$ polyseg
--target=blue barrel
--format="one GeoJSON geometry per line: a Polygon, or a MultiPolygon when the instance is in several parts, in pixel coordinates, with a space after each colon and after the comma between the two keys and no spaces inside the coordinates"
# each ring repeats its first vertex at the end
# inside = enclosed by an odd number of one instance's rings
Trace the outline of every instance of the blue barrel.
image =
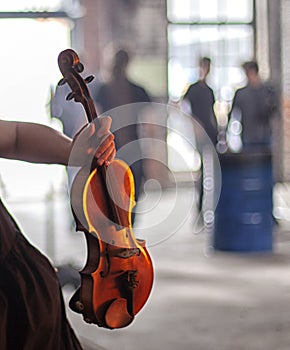
{"type": "Polygon", "coordinates": [[[248,252],[271,251],[273,246],[273,215],[272,217],[273,203],[272,197],[273,187],[272,168],[271,155],[267,153],[257,153],[253,154],[227,154],[220,156],[220,160],[222,175],[222,185],[220,198],[216,209],[215,216],[213,242],[213,247],[217,250],[243,252],[248,252]]]}

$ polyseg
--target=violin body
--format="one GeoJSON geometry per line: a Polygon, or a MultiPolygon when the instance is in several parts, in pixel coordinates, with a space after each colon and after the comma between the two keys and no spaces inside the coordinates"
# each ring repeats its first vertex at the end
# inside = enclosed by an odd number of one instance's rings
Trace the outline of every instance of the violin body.
{"type": "Polygon", "coordinates": [[[123,161],[115,160],[106,169],[106,177],[114,176],[114,181],[111,185],[110,191],[121,193],[121,202],[117,204],[124,220],[122,225],[115,223],[106,200],[108,196],[107,189],[103,182],[102,174],[95,169],[86,181],[82,173],[78,174],[74,182],[71,192],[72,209],[77,207],[81,193],[83,197],[82,206],[78,208],[78,217],[85,219],[81,224],[77,218],[77,230],[81,230],[85,233],[88,249],[88,258],[85,266],[80,273],[82,285],[80,292],[74,299],[74,305],[70,305],[75,311],[83,314],[86,322],[94,323],[107,328],[121,328],[130,324],[146,302],[150,294],[153,282],[153,269],[152,262],[144,241],[135,239],[132,231],[131,218],[131,213],[134,203],[134,182],[131,170],[123,161]]]}
{"type": "MultiPolygon", "coordinates": [[[[136,239],[133,232],[131,219],[132,209],[135,204],[134,197],[134,179],[130,167],[123,161],[116,159],[107,166],[98,166],[94,160],[89,164],[81,169],[75,178],[71,190],[71,205],[76,224],[76,230],[84,232],[87,244],[87,260],[84,268],[80,271],[81,279],[81,285],[70,301],[70,306],[74,311],[82,314],[86,322],[110,329],[127,327],[145,304],[150,294],[153,283],[153,265],[144,240],[136,239]]],[[[76,101],[83,103],[89,122],[97,117],[85,83],[78,73],[80,65],[78,57],[73,50],[68,49],[59,54],[59,65],[65,80],[71,87],[76,101]]]]}

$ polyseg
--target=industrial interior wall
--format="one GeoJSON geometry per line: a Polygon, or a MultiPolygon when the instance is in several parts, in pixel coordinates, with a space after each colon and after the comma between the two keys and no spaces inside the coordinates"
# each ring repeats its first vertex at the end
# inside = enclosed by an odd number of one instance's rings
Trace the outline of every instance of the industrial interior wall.
{"type": "MultiPolygon", "coordinates": [[[[130,78],[138,84],[143,86],[152,98],[153,102],[167,103],[167,23],[166,0],[81,0],[84,11],[83,16],[75,21],[73,32],[73,47],[79,50],[81,56],[89,73],[106,78],[108,63],[111,54],[116,48],[123,47],[129,50],[132,55],[129,72],[130,78]]],[[[155,151],[158,163],[146,159],[146,173],[148,178],[156,178],[162,186],[167,186],[168,182],[167,165],[166,125],[167,121],[164,117],[157,122],[164,127],[149,128],[154,138],[161,140],[162,147],[155,151]]],[[[151,153],[151,157],[155,159],[155,155],[151,153]]]]}

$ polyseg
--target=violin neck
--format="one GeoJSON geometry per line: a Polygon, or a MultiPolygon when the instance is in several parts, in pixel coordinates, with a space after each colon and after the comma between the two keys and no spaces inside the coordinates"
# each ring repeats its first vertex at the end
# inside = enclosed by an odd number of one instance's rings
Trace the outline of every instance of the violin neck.
{"type": "MultiPolygon", "coordinates": [[[[89,123],[93,121],[94,120],[98,120],[98,116],[95,108],[94,101],[90,98],[91,99],[87,99],[83,105],[85,109],[86,115],[89,123]]],[[[97,126],[99,126],[99,122],[97,122],[97,126]]]]}

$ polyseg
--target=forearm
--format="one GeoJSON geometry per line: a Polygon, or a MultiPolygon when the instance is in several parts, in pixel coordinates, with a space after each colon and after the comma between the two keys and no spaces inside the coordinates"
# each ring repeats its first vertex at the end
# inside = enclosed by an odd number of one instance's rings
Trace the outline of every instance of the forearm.
{"type": "Polygon", "coordinates": [[[62,164],[67,165],[72,144],[72,140],[56,130],[47,126],[39,124],[22,122],[12,122],[8,131],[10,139],[6,143],[6,147],[1,147],[1,156],[6,158],[15,159],[31,162],[53,164],[62,164]]]}

